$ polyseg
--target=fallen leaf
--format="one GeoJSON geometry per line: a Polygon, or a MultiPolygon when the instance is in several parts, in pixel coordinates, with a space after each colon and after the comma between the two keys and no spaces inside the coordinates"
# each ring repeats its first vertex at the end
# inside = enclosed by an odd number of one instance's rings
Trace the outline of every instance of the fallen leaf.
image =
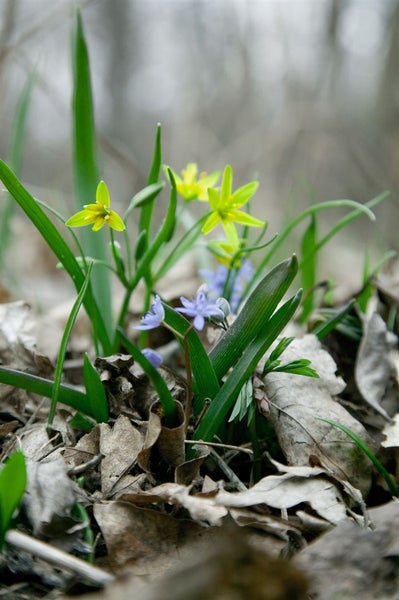
{"type": "Polygon", "coordinates": [[[364,494],[369,490],[371,479],[371,463],[353,441],[340,430],[319,419],[329,419],[345,425],[360,437],[369,447],[374,448],[375,444],[361,423],[350,415],[333,397],[343,391],[345,384],[341,378],[336,375],[336,366],[334,360],[323,348],[315,336],[307,335],[294,341],[282,355],[284,362],[304,358],[310,359],[313,367],[319,375],[318,379],[283,373],[270,373],[264,378],[265,386],[270,405],[270,414],[268,418],[273,425],[281,448],[289,464],[294,465],[307,465],[315,458],[338,478],[347,480],[364,494]]]}
{"type": "Polygon", "coordinates": [[[396,335],[387,330],[387,325],[379,314],[375,312],[369,317],[363,317],[363,336],[358,349],[355,366],[355,379],[357,387],[365,401],[379,414],[389,421],[391,417],[381,405],[391,391],[397,396],[396,371],[394,359],[394,354],[397,353],[398,339],[396,335]]]}
{"type": "Polygon", "coordinates": [[[116,420],[112,428],[108,424],[102,423],[100,426],[99,450],[103,457],[101,465],[101,488],[104,498],[108,496],[117,482],[135,463],[139,454],[143,447],[144,441],[143,437],[138,430],[126,416],[120,415],[116,420]]]}
{"type": "Polygon", "coordinates": [[[385,505],[369,510],[373,528],[363,528],[353,522],[348,520],[339,524],[333,529],[320,537],[297,555],[294,559],[294,564],[305,571],[312,583],[310,592],[319,600],[336,600],[340,598],[371,600],[398,600],[399,572],[397,566],[399,551],[397,539],[397,533],[399,526],[399,502],[395,500],[385,505]]]}

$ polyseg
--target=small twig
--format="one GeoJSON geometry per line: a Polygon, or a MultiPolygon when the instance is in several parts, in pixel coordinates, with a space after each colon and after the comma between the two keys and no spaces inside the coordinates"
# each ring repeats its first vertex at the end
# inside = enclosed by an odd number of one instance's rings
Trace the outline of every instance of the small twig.
{"type": "Polygon", "coordinates": [[[15,529],[11,529],[6,534],[5,538],[7,543],[22,550],[23,550],[59,567],[68,569],[84,577],[101,586],[108,584],[115,579],[113,575],[99,568],[92,565],[77,557],[71,555],[42,541],[36,539],[15,529]]]}
{"type": "Polygon", "coordinates": [[[86,462],[76,466],[68,470],[68,475],[75,475],[73,476],[79,475],[85,472],[89,468],[97,466],[101,461],[104,455],[100,454],[95,454],[91,459],[86,462]]]}
{"type": "Polygon", "coordinates": [[[247,487],[245,485],[237,476],[234,472],[229,466],[215,450],[211,447],[210,452],[218,466],[224,474],[232,483],[236,485],[238,491],[247,491],[247,487]]]}
{"type": "Polygon", "coordinates": [[[202,445],[213,447],[220,448],[237,451],[246,453],[252,456],[254,452],[250,449],[238,446],[214,442],[209,442],[201,440],[185,440],[185,444],[202,445]]]}

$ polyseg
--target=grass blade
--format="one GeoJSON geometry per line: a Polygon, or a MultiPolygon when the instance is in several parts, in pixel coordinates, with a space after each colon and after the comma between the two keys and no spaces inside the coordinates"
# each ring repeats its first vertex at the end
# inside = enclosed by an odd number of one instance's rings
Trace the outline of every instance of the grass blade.
{"type": "Polygon", "coordinates": [[[5,536],[10,525],[13,514],[15,510],[19,505],[22,499],[25,490],[27,479],[25,461],[24,456],[21,451],[15,451],[9,458],[0,471],[0,551],[4,548],[5,536]]]}
{"type": "Polygon", "coordinates": [[[50,409],[48,417],[48,427],[52,426],[54,420],[61,382],[65,357],[70,336],[77,316],[82,304],[89,285],[92,267],[92,263],[90,266],[84,282],[74,303],[67,321],[65,327],[62,337],[56,365],[52,395],[50,409]]]}
{"type": "MultiPolygon", "coordinates": [[[[73,157],[76,202],[78,211],[84,205],[95,201],[96,189],[100,178],[98,167],[93,104],[88,50],[85,39],[82,20],[80,12],[76,11],[72,37],[73,73],[73,157]]],[[[92,281],[93,294],[96,299],[103,318],[103,322],[109,337],[113,331],[113,322],[109,270],[99,265],[93,272],[92,281]]],[[[82,243],[85,254],[99,260],[107,261],[107,245],[104,231],[92,232],[90,228],[83,228],[81,232],[82,238],[82,243]]]]}

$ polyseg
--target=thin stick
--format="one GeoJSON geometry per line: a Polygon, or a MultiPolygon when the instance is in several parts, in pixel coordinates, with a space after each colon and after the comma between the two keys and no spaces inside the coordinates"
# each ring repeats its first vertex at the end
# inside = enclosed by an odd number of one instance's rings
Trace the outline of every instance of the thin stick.
{"type": "Polygon", "coordinates": [[[46,561],[54,564],[59,567],[68,569],[102,586],[106,585],[115,580],[113,575],[88,563],[81,559],[71,555],[44,542],[36,539],[15,529],[11,529],[6,534],[5,538],[7,543],[11,545],[41,558],[46,561]]]}
{"type": "Polygon", "coordinates": [[[232,450],[246,453],[253,456],[253,450],[247,448],[215,442],[209,442],[201,440],[185,440],[185,444],[201,445],[232,450]]]}

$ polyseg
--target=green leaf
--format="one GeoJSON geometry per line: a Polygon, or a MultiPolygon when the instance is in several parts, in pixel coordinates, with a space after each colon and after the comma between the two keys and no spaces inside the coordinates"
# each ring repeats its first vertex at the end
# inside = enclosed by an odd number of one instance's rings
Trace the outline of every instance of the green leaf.
{"type": "Polygon", "coordinates": [[[343,431],[349,438],[353,440],[356,444],[372,462],[375,467],[385,480],[392,495],[396,497],[399,496],[399,489],[391,477],[388,472],[369,447],[365,444],[361,438],[350,429],[344,425],[329,419],[319,418],[319,420],[327,423],[343,431]]]}
{"type": "MultiPolygon", "coordinates": [[[[12,135],[9,154],[10,165],[15,172],[19,177],[21,169],[23,144],[27,114],[30,102],[33,86],[36,80],[36,73],[32,71],[25,84],[17,104],[15,116],[12,129],[12,135]]],[[[10,236],[12,230],[10,226],[15,206],[13,199],[9,195],[5,199],[3,210],[0,213],[1,217],[0,222],[0,270],[4,263],[5,253],[7,249],[10,236]]]]}
{"type": "Polygon", "coordinates": [[[317,253],[315,249],[317,242],[317,230],[315,214],[310,214],[310,222],[301,240],[301,252],[303,260],[300,270],[302,282],[302,286],[304,291],[304,300],[302,301],[301,312],[299,320],[302,324],[306,322],[314,307],[314,290],[316,283],[317,253]]]}
{"type": "Polygon", "coordinates": [[[163,302],[165,313],[165,323],[179,334],[181,337],[186,336],[186,338],[190,354],[191,366],[194,379],[194,394],[195,392],[194,408],[197,413],[201,409],[206,398],[212,399],[218,392],[220,388],[213,366],[209,359],[208,355],[196,331],[185,318],[163,302]]]}
{"type": "Polygon", "coordinates": [[[24,455],[19,451],[15,451],[8,459],[0,471],[0,551],[4,546],[6,533],[10,526],[11,520],[14,512],[21,502],[25,489],[27,479],[25,461],[24,455]]]}
{"type": "Polygon", "coordinates": [[[236,399],[240,390],[254,371],[257,365],[267,350],[293,316],[299,304],[301,297],[301,290],[277,310],[261,330],[259,329],[257,337],[247,346],[245,351],[212,402],[194,433],[193,438],[207,441],[211,441],[226,418],[236,399]]]}
{"type": "Polygon", "coordinates": [[[127,210],[124,215],[123,219],[126,223],[127,218],[132,210],[139,207],[142,207],[148,203],[152,202],[159,194],[165,186],[164,182],[159,182],[148,185],[134,195],[127,210]]]}
{"type": "MultiPolygon", "coordinates": [[[[161,127],[159,123],[156,132],[153,154],[151,166],[147,181],[147,185],[150,185],[158,183],[161,169],[162,161],[161,127]]],[[[151,202],[147,202],[141,206],[141,212],[139,220],[139,231],[147,231],[146,242],[146,249],[148,248],[150,241],[151,224],[154,205],[155,194],[151,202]]]]}
{"type": "MultiPolygon", "coordinates": [[[[316,204],[309,207],[294,219],[284,228],[263,258],[259,263],[256,269],[253,280],[257,281],[263,272],[265,267],[277,250],[284,242],[288,236],[297,225],[311,215],[326,210],[346,207],[354,209],[334,226],[325,237],[320,240],[315,248],[315,252],[319,249],[341,229],[355,219],[364,214],[372,220],[375,220],[375,215],[370,209],[386,199],[389,193],[385,192],[371,200],[364,205],[348,199],[330,201],[316,204]]],[[[244,290],[244,295],[246,294],[248,290],[244,290]]]]}
{"type": "MultiPolygon", "coordinates": [[[[6,367],[0,366],[0,382],[4,384],[23,389],[36,394],[51,398],[53,393],[54,382],[50,380],[6,367]]],[[[95,418],[91,411],[89,404],[88,406],[86,395],[78,389],[61,383],[59,390],[58,397],[59,401],[75,409],[95,418]]]]}
{"type": "Polygon", "coordinates": [[[297,272],[298,265],[296,255],[278,264],[264,277],[250,295],[236,319],[217,344],[211,351],[209,356],[218,379],[220,380],[234,364],[245,350],[250,342],[258,335],[259,331],[263,331],[267,326],[269,319],[287,291],[297,272]]]}
{"type": "MultiPolygon", "coordinates": [[[[0,159],[0,177],[7,189],[23,210],[29,219],[39,232],[49,247],[53,252],[70,276],[78,292],[79,292],[85,279],[85,276],[74,255],[65,241],[52,222],[35,200],[23,186],[9,167],[0,159]]],[[[84,300],[84,304],[86,311],[93,326],[95,336],[101,343],[104,354],[111,354],[112,347],[102,317],[90,286],[89,286],[84,300]]]]}
{"type": "Polygon", "coordinates": [[[252,405],[254,405],[253,398],[253,385],[250,377],[244,384],[239,393],[235,404],[231,412],[228,422],[238,421],[242,421],[252,405]]]}
{"type": "Polygon", "coordinates": [[[108,410],[108,405],[106,393],[98,372],[92,364],[86,352],[84,356],[83,374],[86,392],[87,402],[90,407],[90,411],[98,423],[107,422],[109,417],[108,410]]]}
{"type": "MultiPolygon", "coordinates": [[[[76,206],[79,211],[83,205],[95,202],[97,186],[100,178],[99,174],[92,90],[89,57],[80,11],[76,10],[72,33],[73,89],[73,158],[76,206]]],[[[103,323],[109,338],[113,333],[113,320],[111,300],[110,277],[109,270],[99,266],[93,273],[92,282],[93,294],[99,306],[103,319],[103,323]]],[[[83,228],[81,233],[84,253],[97,259],[107,261],[107,247],[105,231],[92,232],[91,228],[83,228]]]]}
{"type": "Polygon", "coordinates": [[[266,372],[282,372],[292,374],[300,375],[315,378],[319,378],[319,376],[315,369],[309,366],[312,362],[308,359],[299,359],[280,365],[279,365],[272,369],[270,369],[266,372]]]}
{"type": "Polygon", "coordinates": [[[48,418],[48,428],[52,425],[55,415],[56,407],[59,397],[59,393],[63,371],[65,357],[70,336],[77,316],[82,304],[89,285],[92,267],[92,263],[90,266],[84,282],[74,303],[66,323],[62,337],[60,347],[58,354],[55,372],[51,403],[48,418]]]}
{"type": "MultiPolygon", "coordinates": [[[[357,300],[353,299],[340,310],[331,310],[326,313],[330,316],[327,319],[316,326],[312,329],[312,333],[317,336],[320,341],[332,331],[340,326],[352,310],[357,300]]],[[[361,331],[359,331],[358,325],[359,321],[355,321],[356,329],[353,329],[353,334],[349,336],[354,339],[360,339],[361,335],[361,331]]],[[[351,328],[349,322],[345,329],[351,328]]]]}

